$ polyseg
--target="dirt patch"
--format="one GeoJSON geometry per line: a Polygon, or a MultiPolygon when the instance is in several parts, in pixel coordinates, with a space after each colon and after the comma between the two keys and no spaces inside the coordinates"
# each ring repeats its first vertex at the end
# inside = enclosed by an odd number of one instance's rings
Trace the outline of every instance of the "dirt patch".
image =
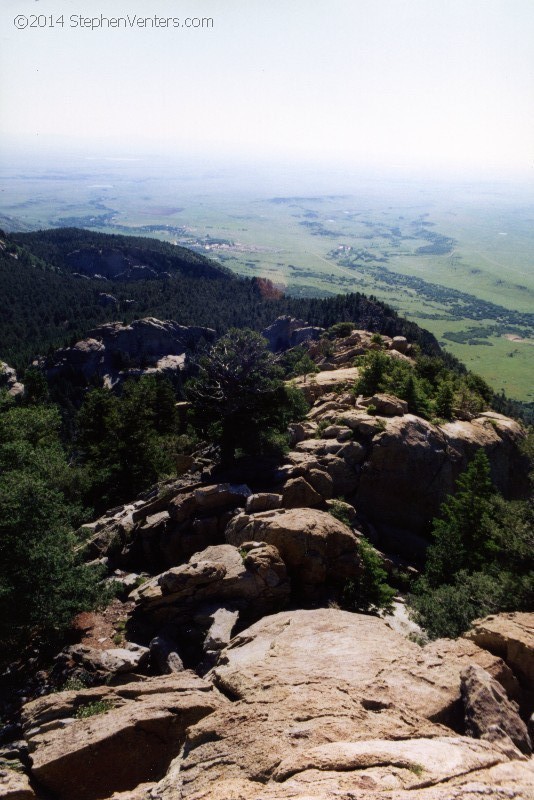
{"type": "Polygon", "coordinates": [[[103,650],[120,645],[114,639],[121,634],[127,617],[134,605],[133,601],[122,602],[115,598],[105,610],[93,612],[82,612],[75,617],[72,630],[76,641],[96,649],[103,650]]]}

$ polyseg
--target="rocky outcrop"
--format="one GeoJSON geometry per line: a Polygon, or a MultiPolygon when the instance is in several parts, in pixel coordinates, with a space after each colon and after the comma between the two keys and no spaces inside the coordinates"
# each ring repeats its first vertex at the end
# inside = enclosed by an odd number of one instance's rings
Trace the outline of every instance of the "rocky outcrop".
{"type": "Polygon", "coordinates": [[[5,389],[10,397],[20,397],[24,392],[24,386],[18,379],[16,371],[6,363],[0,360],[0,389],[5,389]]]}
{"type": "Polygon", "coordinates": [[[64,692],[43,697],[28,704],[23,711],[23,726],[30,749],[32,775],[41,786],[60,800],[94,800],[107,797],[113,792],[132,789],[142,782],[155,781],[163,777],[170,762],[179,752],[184,742],[186,729],[227,702],[211,685],[190,672],[150,679],[116,688],[102,687],[79,692],[64,692]]]}
{"type": "Polygon", "coordinates": [[[240,513],[230,521],[225,534],[228,542],[238,547],[249,541],[263,541],[277,549],[291,576],[294,593],[318,597],[318,593],[329,584],[340,586],[347,580],[361,574],[358,538],[352,530],[327,513],[311,508],[294,509],[267,512],[251,515],[240,513]]]}
{"type": "Polygon", "coordinates": [[[341,389],[356,382],[359,376],[359,371],[357,367],[349,367],[332,370],[326,370],[312,375],[308,375],[296,378],[292,382],[295,386],[301,390],[309,402],[314,402],[323,395],[336,389],[341,389]]]}
{"type": "Polygon", "coordinates": [[[233,510],[237,508],[244,508],[252,492],[247,486],[226,483],[204,485],[190,477],[164,486],[159,495],[112,510],[104,517],[81,527],[81,537],[86,539],[83,547],[86,558],[92,560],[105,558],[109,568],[146,569],[156,573],[185,562],[195,553],[210,545],[224,542],[224,530],[233,510]]]}
{"type": "MultiPolygon", "coordinates": [[[[432,519],[438,514],[441,503],[453,491],[457,477],[466,467],[478,448],[482,448],[488,455],[494,484],[507,498],[525,495],[524,465],[519,446],[525,435],[520,423],[498,414],[487,412],[470,421],[459,421],[437,425],[407,412],[406,403],[393,396],[380,394],[364,399],[342,392],[322,394],[316,399],[306,422],[293,426],[291,432],[294,450],[287,459],[296,465],[296,453],[315,458],[314,468],[326,469],[334,480],[333,495],[344,495],[390,541],[401,541],[411,536],[428,536],[432,519]]],[[[420,558],[424,550],[418,545],[410,545],[401,553],[407,557],[420,558]]],[[[303,461],[299,472],[309,483],[303,461]]],[[[333,376],[347,371],[335,370],[333,376]]],[[[329,373],[319,373],[318,379],[329,373]]],[[[294,472],[285,477],[296,477],[294,472]]]]}
{"type": "Polygon", "coordinates": [[[207,328],[182,326],[173,321],[162,321],[150,317],[133,321],[127,325],[117,322],[105,324],[89,332],[87,338],[70,347],[58,350],[44,362],[44,367],[48,378],[73,377],[87,381],[101,380],[108,387],[131,375],[182,371],[186,367],[187,354],[202,340],[212,341],[216,332],[207,328]]]}
{"type": "MultiPolygon", "coordinates": [[[[261,619],[226,643],[237,618],[236,611],[220,602],[196,609],[207,631],[205,653],[207,665],[216,653],[219,661],[203,680],[187,671],[155,678],[144,678],[119,686],[50,694],[24,706],[22,727],[29,746],[32,779],[45,796],[65,800],[259,800],[331,800],[444,800],[503,799],[530,800],[534,786],[533,764],[516,745],[525,749],[525,729],[507,695],[518,683],[503,660],[466,639],[440,641],[421,647],[392,630],[383,619],[332,609],[286,611],[261,619]]],[[[201,571],[174,570],[160,581],[160,588],[186,598],[188,582],[202,586],[201,571]]],[[[236,576],[239,571],[234,549],[227,545],[203,555],[203,564],[223,565],[236,576]]],[[[258,551],[268,557],[267,545],[245,545],[239,559],[258,551]]]]}
{"type": "Polygon", "coordinates": [[[305,342],[318,339],[324,331],[323,328],[311,326],[303,320],[299,320],[289,316],[280,316],[273,323],[262,331],[262,336],[267,340],[269,348],[272,352],[279,352],[301,344],[305,342]]]}

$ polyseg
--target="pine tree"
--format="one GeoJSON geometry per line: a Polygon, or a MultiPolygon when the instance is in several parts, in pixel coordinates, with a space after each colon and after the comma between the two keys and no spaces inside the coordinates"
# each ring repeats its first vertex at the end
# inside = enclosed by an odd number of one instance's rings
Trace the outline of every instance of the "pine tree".
{"type": "MultiPolygon", "coordinates": [[[[216,342],[199,362],[199,375],[186,387],[186,393],[193,405],[195,426],[202,432],[208,432],[220,443],[222,464],[229,464],[234,460],[236,449],[240,448],[247,453],[257,453],[262,452],[272,435],[283,432],[288,422],[287,412],[300,404],[295,392],[287,391],[281,378],[282,372],[267,349],[265,339],[250,329],[232,329],[216,342]]],[[[301,404],[300,413],[305,411],[301,404]]]]}
{"type": "Polygon", "coordinates": [[[457,480],[455,494],[448,497],[440,508],[440,517],[433,522],[433,543],[428,551],[426,568],[425,572],[429,585],[434,587],[450,582],[454,575],[462,569],[473,571],[480,567],[487,559],[493,546],[489,530],[492,509],[491,498],[493,494],[489,462],[484,450],[479,449],[465,471],[457,480]]]}

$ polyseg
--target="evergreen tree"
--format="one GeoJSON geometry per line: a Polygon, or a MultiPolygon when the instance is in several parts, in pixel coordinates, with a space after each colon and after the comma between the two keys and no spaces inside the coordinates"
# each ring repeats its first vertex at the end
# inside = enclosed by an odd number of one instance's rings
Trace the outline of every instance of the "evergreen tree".
{"type": "Polygon", "coordinates": [[[207,355],[200,359],[198,377],[190,382],[185,391],[193,404],[193,420],[197,428],[204,432],[208,431],[220,442],[222,464],[232,463],[237,447],[248,453],[258,453],[264,451],[273,434],[282,433],[288,421],[288,410],[295,411],[295,404],[300,404],[300,415],[306,411],[298,392],[288,391],[281,380],[282,372],[267,349],[266,342],[260,335],[249,329],[232,329],[212,346],[207,355]]]}
{"type": "Polygon", "coordinates": [[[438,416],[447,420],[452,419],[453,413],[453,404],[454,392],[451,383],[447,381],[443,381],[440,385],[436,395],[435,404],[435,410],[438,416]]]}
{"type": "Polygon", "coordinates": [[[428,551],[425,571],[415,585],[411,603],[415,618],[433,638],[443,636],[455,637],[467,629],[474,618],[496,612],[510,610],[530,610],[534,604],[534,504],[530,501],[506,501],[494,492],[491,482],[489,463],[483,451],[479,449],[467,469],[458,479],[456,493],[448,498],[442,506],[439,518],[434,521],[434,542],[428,551]]]}
{"type": "Polygon", "coordinates": [[[77,421],[80,456],[86,478],[88,498],[98,510],[134,497],[161,477],[173,473],[172,444],[171,440],[176,422],[174,393],[168,382],[161,382],[149,375],[138,381],[129,381],[124,385],[122,395],[115,395],[105,389],[96,389],[88,393],[78,415],[77,421]]]}
{"type": "Polygon", "coordinates": [[[491,540],[489,536],[489,523],[492,507],[490,502],[493,492],[488,458],[483,450],[479,449],[465,471],[457,480],[455,494],[448,497],[441,507],[439,518],[434,520],[433,531],[433,543],[428,551],[425,574],[430,586],[437,586],[450,581],[453,575],[461,569],[473,571],[486,561],[491,547],[491,540]]]}
{"type": "Polygon", "coordinates": [[[5,407],[0,417],[0,642],[0,665],[4,666],[22,655],[28,645],[53,644],[69,624],[75,612],[93,607],[101,595],[97,572],[79,562],[75,552],[76,540],[71,530],[80,522],[80,507],[76,500],[76,474],[69,466],[59,438],[60,418],[56,408],[49,406],[5,407]]]}
{"type": "Polygon", "coordinates": [[[365,358],[365,363],[358,381],[355,388],[356,393],[368,397],[374,394],[382,388],[382,383],[387,372],[390,359],[382,351],[371,351],[365,358]]]}

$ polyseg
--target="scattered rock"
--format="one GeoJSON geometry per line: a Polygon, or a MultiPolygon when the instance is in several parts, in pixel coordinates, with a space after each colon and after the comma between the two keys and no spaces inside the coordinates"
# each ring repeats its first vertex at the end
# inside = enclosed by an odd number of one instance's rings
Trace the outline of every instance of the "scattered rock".
{"type": "Polygon", "coordinates": [[[1,800],[38,800],[30,785],[28,777],[22,772],[0,766],[0,796],[1,800]]]}

